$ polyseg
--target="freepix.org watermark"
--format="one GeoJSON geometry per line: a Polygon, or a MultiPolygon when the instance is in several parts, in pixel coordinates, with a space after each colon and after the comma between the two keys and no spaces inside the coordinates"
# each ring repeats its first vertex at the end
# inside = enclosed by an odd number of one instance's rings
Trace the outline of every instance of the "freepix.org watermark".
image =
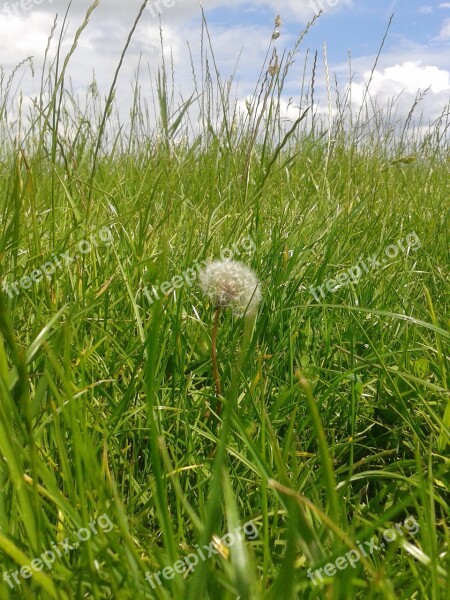
{"type": "Polygon", "coordinates": [[[326,8],[331,8],[336,6],[339,4],[340,0],[309,0],[309,4],[310,6],[315,12],[317,14],[322,11],[326,11],[326,8]]]}
{"type": "MultiPolygon", "coordinates": [[[[167,580],[173,579],[176,573],[180,574],[193,572],[200,561],[204,561],[221,552],[217,549],[218,543],[213,541],[199,549],[196,545],[197,551],[189,554],[181,560],[176,561],[172,567],[167,567],[153,574],[149,571],[145,572],[145,577],[152,589],[156,589],[155,580],[160,587],[162,585],[161,576],[167,580]]],[[[258,531],[252,520],[248,522],[219,538],[219,542],[226,547],[231,547],[237,542],[235,541],[244,539],[243,533],[248,540],[255,540],[258,536],[258,531]]]]}
{"type": "Polygon", "coordinates": [[[414,516],[410,516],[403,522],[396,523],[393,528],[384,530],[382,536],[384,541],[377,545],[378,539],[375,535],[369,541],[365,541],[362,545],[358,539],[356,543],[358,550],[352,549],[344,555],[339,556],[334,562],[327,563],[324,567],[317,569],[313,574],[311,567],[307,572],[307,577],[317,586],[316,577],[321,582],[325,582],[322,574],[322,570],[327,577],[333,577],[337,572],[337,570],[344,570],[350,566],[354,569],[359,561],[361,556],[365,557],[377,551],[381,551],[386,547],[386,543],[388,544],[394,541],[398,536],[404,536],[403,528],[413,535],[416,535],[419,530],[419,525],[414,516]]]}
{"type": "Polygon", "coordinates": [[[3,572],[3,578],[12,590],[17,585],[21,585],[20,577],[27,579],[31,578],[34,572],[41,571],[45,568],[51,570],[57,557],[61,558],[72,550],[78,548],[80,543],[88,541],[92,534],[97,535],[99,532],[97,526],[106,533],[112,531],[113,525],[108,515],[104,513],[95,520],[91,520],[89,524],[89,528],[85,527],[80,528],[76,533],[77,541],[70,542],[68,537],[62,542],[56,543],[52,541],[51,550],[44,551],[39,557],[32,560],[29,565],[25,565],[15,571],[7,572],[3,572]]]}
{"type": "Polygon", "coordinates": [[[156,18],[159,14],[163,13],[165,9],[169,9],[173,7],[177,2],[181,2],[181,0],[154,0],[153,2],[149,2],[146,6],[146,10],[149,11],[152,17],[156,18]]]}
{"type": "Polygon", "coordinates": [[[46,3],[52,4],[54,0],[21,0],[14,2],[5,2],[0,6],[0,10],[8,17],[14,16],[16,17],[21,16],[21,13],[30,11],[36,6],[46,3]]]}
{"type": "MultiPolygon", "coordinates": [[[[160,300],[160,295],[167,295],[185,285],[192,287],[197,279],[201,270],[205,267],[208,261],[195,261],[192,265],[180,274],[175,276],[170,280],[154,286],[149,291],[148,286],[143,287],[143,292],[151,304],[156,300],[160,300]]],[[[228,248],[223,248],[220,252],[220,256],[221,260],[231,260],[241,256],[243,254],[249,256],[255,252],[256,246],[253,240],[250,236],[246,236],[239,239],[239,241],[234,243],[228,248]]]]}
{"type": "Polygon", "coordinates": [[[378,258],[377,252],[364,260],[360,259],[354,266],[330,279],[318,287],[310,286],[309,290],[317,302],[320,302],[320,297],[325,298],[326,292],[332,293],[343,287],[350,285],[350,283],[356,283],[360,280],[364,273],[368,273],[384,266],[397,257],[401,250],[404,254],[409,250],[416,252],[421,246],[420,240],[416,233],[412,232],[402,239],[393,244],[387,246],[384,250],[385,257],[378,258]]]}
{"type": "MultiPolygon", "coordinates": [[[[77,261],[78,255],[72,256],[70,253],[66,252],[59,255],[53,254],[52,259],[47,261],[38,268],[31,271],[29,275],[23,275],[20,279],[13,282],[5,282],[3,285],[3,290],[11,298],[20,294],[20,289],[25,290],[30,289],[33,285],[41,282],[45,276],[50,280],[57,269],[62,269],[67,265],[77,261]]],[[[113,234],[109,227],[105,226],[96,233],[92,234],[88,240],[81,240],[77,245],[78,252],[82,255],[87,254],[94,247],[98,247],[100,243],[106,246],[110,246],[113,242],[113,234]]]]}

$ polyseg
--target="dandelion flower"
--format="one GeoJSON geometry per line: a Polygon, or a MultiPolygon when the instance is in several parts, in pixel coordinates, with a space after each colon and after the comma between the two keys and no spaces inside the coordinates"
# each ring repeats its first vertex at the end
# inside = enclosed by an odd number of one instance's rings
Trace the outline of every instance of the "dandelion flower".
{"type": "Polygon", "coordinates": [[[261,293],[259,281],[255,273],[243,263],[231,260],[219,260],[209,263],[200,274],[200,285],[202,290],[211,300],[216,308],[231,308],[234,314],[241,317],[245,314],[254,314],[261,299],[261,293]]]}
{"type": "MultiPolygon", "coordinates": [[[[220,313],[222,309],[231,308],[237,316],[255,313],[261,298],[260,284],[256,275],[250,268],[240,262],[225,259],[211,262],[200,273],[199,281],[201,289],[211,300],[215,306],[211,344],[211,357],[213,376],[216,395],[218,399],[216,411],[219,415],[222,407],[222,395],[217,353],[217,338],[220,313]]],[[[207,420],[210,415],[209,409],[206,416],[207,420]]]]}

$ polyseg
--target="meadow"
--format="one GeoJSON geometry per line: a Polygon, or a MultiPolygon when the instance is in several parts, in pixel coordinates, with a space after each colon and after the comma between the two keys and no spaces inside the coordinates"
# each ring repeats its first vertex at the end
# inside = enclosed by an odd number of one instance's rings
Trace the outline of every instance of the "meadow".
{"type": "Polygon", "coordinates": [[[377,108],[368,92],[361,110],[355,112],[349,96],[329,87],[330,114],[324,118],[314,112],[316,61],[306,63],[297,120],[285,121],[282,110],[283,89],[305,43],[306,30],[292,49],[279,56],[270,39],[266,60],[255,77],[255,93],[240,112],[233,98],[234,81],[220,78],[204,23],[203,71],[193,76],[193,94],[188,100],[176,103],[170,64],[163,60],[155,77],[153,107],[147,104],[136,83],[129,123],[120,122],[113,93],[121,64],[111,76],[111,93],[104,99],[93,82],[83,103],[72,93],[66,74],[89,19],[89,13],[65,55],[59,42],[57,59],[47,58],[35,103],[12,121],[8,113],[24,63],[13,74],[0,76],[1,161],[0,424],[0,600],[138,599],[229,600],[361,599],[450,599],[449,443],[450,413],[448,346],[449,242],[449,112],[427,127],[414,121],[421,103],[400,123],[393,107],[377,108]],[[208,260],[237,259],[253,269],[261,283],[262,300],[255,315],[240,317],[222,309],[216,325],[217,357],[222,397],[217,398],[211,360],[214,308],[199,286],[199,273],[208,260]]]}

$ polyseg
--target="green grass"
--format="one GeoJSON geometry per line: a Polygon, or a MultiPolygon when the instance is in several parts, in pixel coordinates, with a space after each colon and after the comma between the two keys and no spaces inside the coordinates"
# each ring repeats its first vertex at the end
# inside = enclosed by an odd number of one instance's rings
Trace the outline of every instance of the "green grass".
{"type": "MultiPolygon", "coordinates": [[[[330,130],[306,109],[315,81],[303,95],[298,124],[285,126],[278,110],[285,80],[298,48],[278,59],[279,70],[268,73],[272,44],[248,115],[235,118],[230,89],[215,70],[195,78],[206,83],[184,104],[174,107],[167,69],[163,62],[156,82],[157,126],[136,91],[130,129],[121,128],[115,117],[113,93],[105,106],[93,84],[86,109],[63,87],[67,63],[62,56],[43,73],[41,92],[19,135],[11,136],[2,128],[0,211],[2,281],[12,283],[63,253],[68,257],[52,276],[0,297],[0,563],[4,574],[18,570],[106,514],[112,526],[100,528],[89,539],[12,588],[1,576],[0,599],[229,599],[398,598],[437,599],[449,597],[449,453],[450,408],[448,390],[448,181],[450,164],[444,117],[424,136],[393,121],[392,112],[352,115],[348,99],[342,98],[330,130]],[[143,290],[182,274],[196,262],[215,257],[249,235],[256,248],[240,258],[258,272],[264,296],[256,319],[239,319],[222,310],[218,339],[218,357],[225,406],[219,418],[204,419],[208,407],[216,405],[210,357],[213,310],[195,282],[151,302],[143,290]],[[144,573],[156,573],[250,521],[257,533],[198,563],[193,573],[178,574],[152,589],[144,573]],[[408,246],[394,258],[317,302],[308,287],[318,286],[414,232],[421,247],[408,246]],[[351,551],[410,517],[419,525],[415,533],[399,526],[397,539],[315,586],[307,575],[351,551]],[[81,254],[79,241],[96,239],[87,252],[81,254]],[[194,134],[196,117],[202,125],[200,134],[194,134]]],[[[15,79],[26,64],[9,78],[1,77],[0,116],[6,124],[15,79]]]]}

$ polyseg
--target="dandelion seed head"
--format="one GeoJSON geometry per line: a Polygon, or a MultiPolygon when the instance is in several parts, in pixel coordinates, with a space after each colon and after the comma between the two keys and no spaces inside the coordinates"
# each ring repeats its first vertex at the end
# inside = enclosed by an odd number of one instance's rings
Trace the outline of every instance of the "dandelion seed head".
{"type": "Polygon", "coordinates": [[[242,263],[237,261],[229,260],[217,260],[208,264],[200,274],[200,286],[202,290],[211,300],[216,307],[226,308],[230,307],[237,316],[242,316],[245,314],[254,314],[261,299],[261,293],[259,281],[254,271],[242,263]]]}

